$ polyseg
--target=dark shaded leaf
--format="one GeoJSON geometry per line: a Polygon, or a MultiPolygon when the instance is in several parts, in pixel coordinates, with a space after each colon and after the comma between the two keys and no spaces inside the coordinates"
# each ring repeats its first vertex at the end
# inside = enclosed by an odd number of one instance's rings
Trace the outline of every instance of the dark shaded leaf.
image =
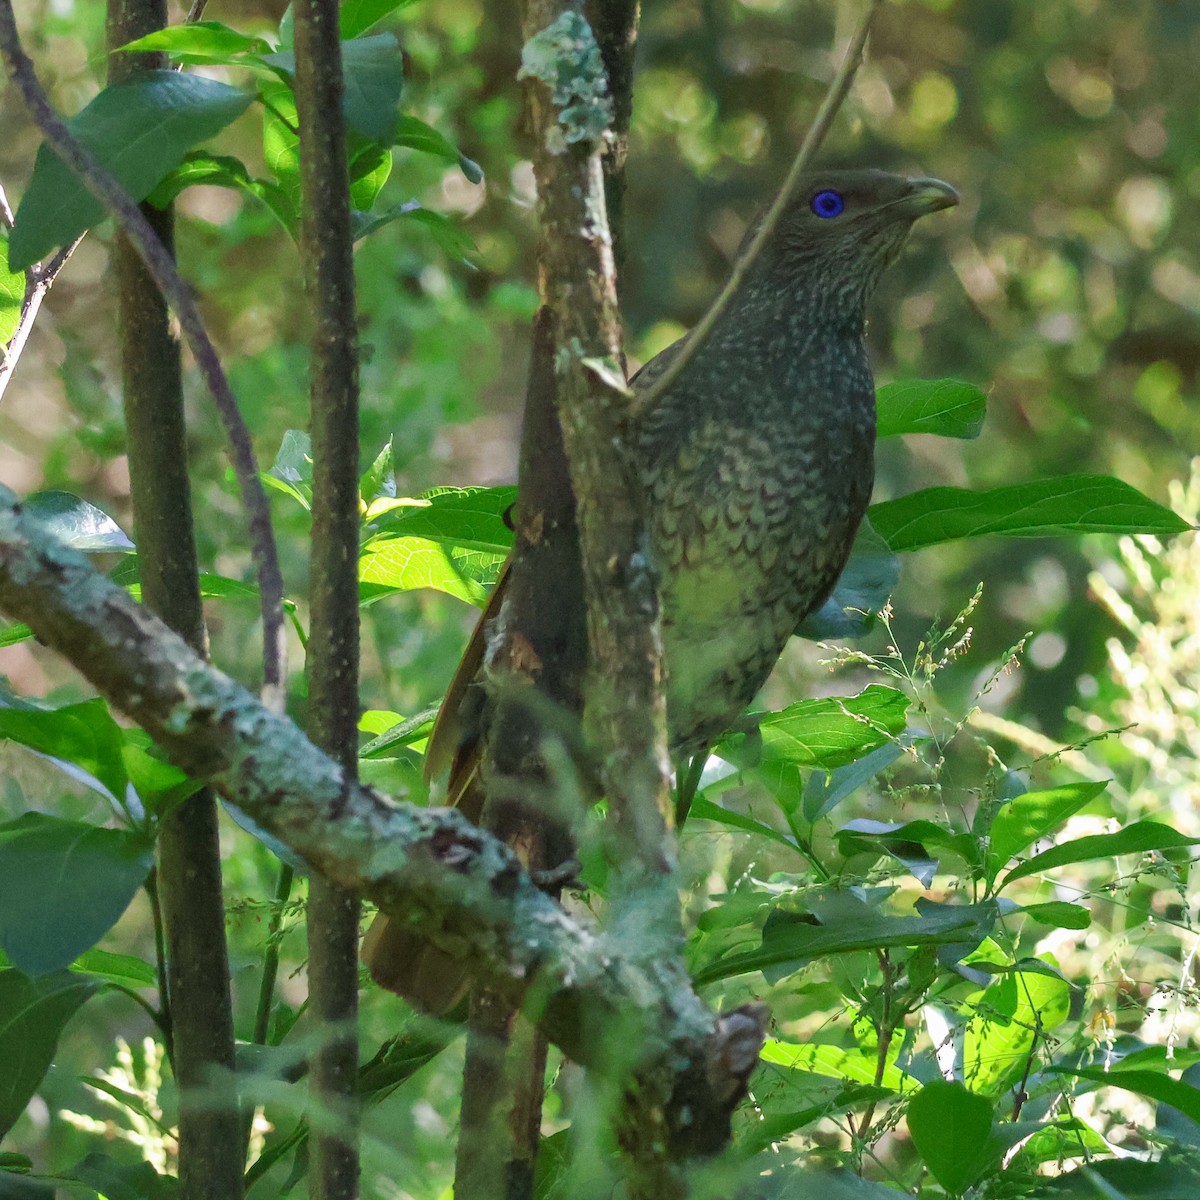
{"type": "MultiPolygon", "coordinates": [[[[166,70],[149,72],[136,80],[104,89],[68,123],[70,130],[116,178],[135,200],[143,200],[193,146],[215,135],[239,116],[249,104],[252,96],[221,83],[195,75],[166,70]]],[[[10,266],[17,269],[31,264],[58,246],[66,245],[105,216],[105,209],[48,147],[39,148],[33,176],[19,208],[10,241],[10,266]]]]}
{"type": "Polygon", "coordinates": [[[64,971],[35,981],[15,969],[0,970],[0,1061],[5,1067],[0,1073],[0,1139],[6,1134],[24,1110],[51,1064],[61,1031],[80,1006],[99,989],[99,982],[64,971]]]}
{"type": "Polygon", "coordinates": [[[98,942],[124,912],[153,865],[153,846],[141,834],[69,821],[40,813],[30,813],[0,826],[0,944],[15,967],[31,976],[40,976],[63,969],[98,942]]]}
{"type": "Polygon", "coordinates": [[[795,631],[796,636],[812,640],[859,637],[874,625],[876,615],[884,607],[895,588],[900,574],[900,560],[872,527],[869,520],[863,520],[845,568],[832,593],[822,606],[803,620],[795,631]]]}

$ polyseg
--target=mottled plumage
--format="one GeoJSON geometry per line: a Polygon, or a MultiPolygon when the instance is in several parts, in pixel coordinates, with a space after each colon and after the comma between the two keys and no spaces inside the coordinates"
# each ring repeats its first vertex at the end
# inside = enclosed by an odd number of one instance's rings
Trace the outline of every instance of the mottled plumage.
{"type": "MultiPolygon", "coordinates": [[[[865,307],[882,271],[897,257],[915,219],[958,202],[953,188],[932,179],[909,179],[877,171],[822,172],[808,176],[734,299],[693,359],[661,399],[637,417],[632,433],[638,475],[645,489],[647,533],[660,570],[669,739],[674,752],[699,750],[727,728],[752,700],[800,622],[826,600],[840,575],[873,490],[875,425],[874,385],[864,343],[865,307]]],[[[376,923],[363,954],[377,980],[433,1010],[445,1009],[465,977],[461,966],[439,952],[412,953],[421,943],[403,931],[376,923]]],[[[457,801],[477,758],[453,744],[478,740],[479,728],[459,729],[461,694],[478,670],[485,616],[453,687],[430,745],[430,764],[454,757],[449,795],[457,801]]],[[[680,352],[680,341],[652,360],[632,381],[643,392],[680,352]]],[[[472,819],[479,800],[477,787],[462,801],[472,819]]]]}

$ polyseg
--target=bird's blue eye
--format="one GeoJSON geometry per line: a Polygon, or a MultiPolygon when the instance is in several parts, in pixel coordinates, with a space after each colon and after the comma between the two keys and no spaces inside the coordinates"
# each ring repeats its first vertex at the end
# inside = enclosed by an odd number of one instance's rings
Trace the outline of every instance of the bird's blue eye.
{"type": "Polygon", "coordinates": [[[814,214],[822,218],[834,218],[841,214],[846,204],[841,194],[833,190],[822,190],[814,195],[809,203],[814,214]]]}

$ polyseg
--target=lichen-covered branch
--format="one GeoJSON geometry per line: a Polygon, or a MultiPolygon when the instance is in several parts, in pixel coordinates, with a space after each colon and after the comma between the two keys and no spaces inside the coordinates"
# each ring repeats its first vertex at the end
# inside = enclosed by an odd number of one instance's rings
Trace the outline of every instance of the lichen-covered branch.
{"type": "Polygon", "coordinates": [[[762,1014],[740,1009],[719,1019],[699,1002],[678,960],[631,963],[615,955],[597,934],[564,912],[522,871],[512,851],[453,810],[404,805],[347,780],[337,764],[313,745],[289,719],[268,710],[248,691],[200,658],[185,642],[22,511],[16,496],[0,487],[0,611],[27,623],[42,642],[68,659],[100,692],[147,731],[176,765],[204,779],[333,882],[370,899],[435,943],[468,954],[488,986],[516,1001],[524,997],[546,1035],[576,1061],[600,1071],[613,1070],[615,1045],[638,1045],[638,1075],[670,1093],[661,1132],[678,1155],[718,1149],[762,1039],[762,1014]]]}

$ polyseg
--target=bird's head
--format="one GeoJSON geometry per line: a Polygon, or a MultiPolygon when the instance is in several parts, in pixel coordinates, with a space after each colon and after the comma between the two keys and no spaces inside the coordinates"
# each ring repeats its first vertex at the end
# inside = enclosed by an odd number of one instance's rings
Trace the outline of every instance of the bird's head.
{"type": "Polygon", "coordinates": [[[777,271],[832,300],[835,296],[856,305],[864,305],[882,271],[898,257],[913,223],[920,217],[958,204],[956,189],[939,180],[924,177],[910,178],[877,170],[819,171],[803,177],[795,198],[782,217],[764,256],[773,273],[777,271]]]}

